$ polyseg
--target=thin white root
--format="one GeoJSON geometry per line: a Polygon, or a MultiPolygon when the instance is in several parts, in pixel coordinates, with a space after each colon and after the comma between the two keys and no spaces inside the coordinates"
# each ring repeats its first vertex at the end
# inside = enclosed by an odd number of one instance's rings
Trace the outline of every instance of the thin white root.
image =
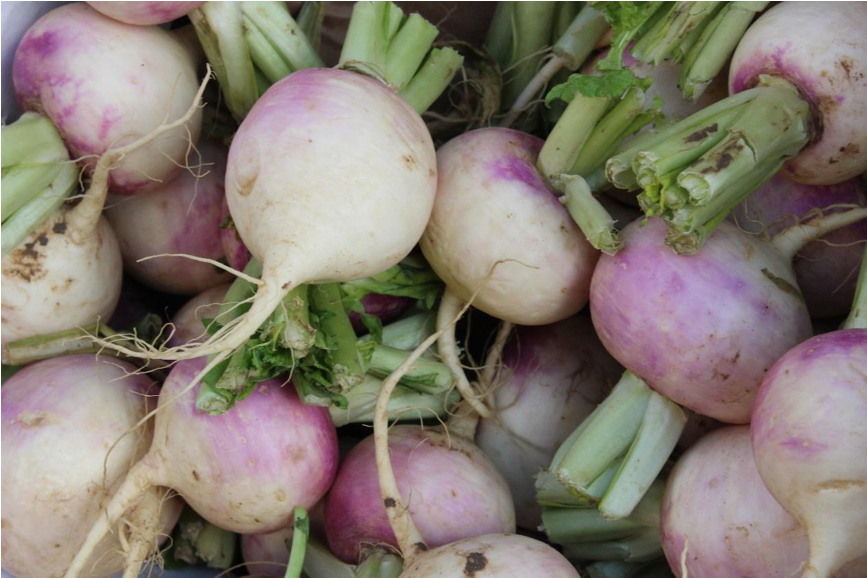
{"type": "Polygon", "coordinates": [[[494,342],[488,352],[479,380],[480,388],[485,394],[489,394],[493,392],[494,386],[501,364],[502,352],[510,336],[514,327],[513,323],[502,321],[494,342]]]}
{"type": "Polygon", "coordinates": [[[482,418],[488,419],[492,417],[492,412],[474,390],[466,376],[458,358],[454,318],[458,311],[466,310],[467,305],[450,290],[446,289],[441,302],[437,317],[437,333],[440,337],[438,341],[438,349],[439,355],[444,364],[449,368],[455,380],[456,387],[463,398],[482,418]]]}
{"type": "Polygon", "coordinates": [[[566,61],[559,56],[553,55],[548,61],[536,74],[528,85],[523,89],[508,112],[498,126],[506,128],[510,127],[521,114],[524,113],[537,96],[557,73],[565,66],[566,61]]]}
{"type": "Polygon", "coordinates": [[[404,558],[404,564],[409,565],[414,557],[420,552],[427,549],[423,538],[414,523],[399,490],[390,459],[388,444],[388,406],[391,395],[400,380],[417,360],[447,331],[452,328],[469,308],[471,302],[467,302],[446,325],[430,336],[415,349],[408,357],[383,383],[377,401],[373,423],[377,471],[381,494],[388,518],[397,539],[400,550],[404,558]]]}
{"type": "Polygon", "coordinates": [[[66,220],[69,233],[75,243],[81,243],[92,234],[101,216],[109,186],[109,174],[114,164],[121,160],[124,156],[154,141],[164,134],[189,122],[199,108],[206,87],[211,77],[211,67],[207,64],[207,71],[192,104],[185,114],[175,121],[160,126],[150,133],[125,146],[110,149],[101,155],[95,166],[89,188],[78,205],[67,213],[66,220]]]}
{"type": "Polygon", "coordinates": [[[809,220],[788,228],[773,237],[772,243],[790,262],[800,250],[808,243],[830,232],[867,218],[867,208],[858,207],[842,212],[824,215],[817,211],[818,216],[809,220]]]}
{"type": "Polygon", "coordinates": [[[172,257],[185,258],[191,260],[209,264],[225,271],[241,279],[257,286],[263,283],[260,279],[248,275],[225,264],[213,259],[186,254],[180,254],[164,253],[143,257],[137,260],[139,263],[157,258],[172,257]]]}

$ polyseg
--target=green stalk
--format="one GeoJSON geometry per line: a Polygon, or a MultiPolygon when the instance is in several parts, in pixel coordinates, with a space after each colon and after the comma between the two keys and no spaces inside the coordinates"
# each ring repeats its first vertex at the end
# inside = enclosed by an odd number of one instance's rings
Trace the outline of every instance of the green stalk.
{"type": "Polygon", "coordinates": [[[258,2],[240,2],[246,23],[254,25],[273,47],[283,61],[295,70],[323,67],[324,63],[307,38],[303,31],[291,16],[284,2],[268,1],[258,2]]]}
{"type": "Polygon", "coordinates": [[[310,531],[310,521],[306,510],[302,507],[296,506],[294,510],[292,543],[291,544],[289,561],[283,578],[301,578],[307,547],[310,531]]]}
{"type": "Polygon", "coordinates": [[[563,546],[563,553],[569,560],[620,560],[634,562],[651,561],[663,555],[658,530],[647,530],[643,532],[619,541],[588,543],[571,543],[563,546]]]}
{"type": "Polygon", "coordinates": [[[867,249],[863,255],[859,274],[856,287],[856,291],[852,309],[843,326],[844,329],[863,329],[867,328],[867,291],[865,291],[865,285],[867,285],[867,249]]]}
{"type": "Polygon", "coordinates": [[[679,85],[685,98],[694,101],[698,99],[727,62],[748,27],[757,14],[767,8],[768,2],[737,1],[724,3],[722,8],[712,19],[686,53],[682,67],[679,85]]]}
{"type": "Polygon", "coordinates": [[[337,282],[310,286],[309,292],[310,304],[319,317],[319,323],[323,333],[331,340],[328,345],[333,363],[333,369],[338,388],[344,392],[361,382],[364,373],[362,369],[360,356],[357,347],[355,334],[348,316],[343,306],[340,286],[337,282]]]}
{"type": "Polygon", "coordinates": [[[209,568],[227,569],[231,566],[235,556],[237,545],[237,535],[207,522],[196,540],[196,551],[199,559],[205,562],[209,568]]]}
{"type": "Polygon", "coordinates": [[[513,23],[513,17],[517,1],[498,1],[485,41],[484,47],[499,65],[501,70],[508,67],[513,49],[514,36],[513,23]]]}
{"type": "Polygon", "coordinates": [[[554,19],[554,24],[553,28],[552,39],[558,39],[565,34],[568,29],[578,15],[585,6],[583,2],[575,1],[563,1],[557,3],[557,7],[554,19]]]}
{"type": "Polygon", "coordinates": [[[463,57],[456,51],[450,47],[433,49],[422,66],[407,86],[398,92],[419,114],[426,111],[440,96],[460,69],[463,63],[463,57]]]}
{"type": "Polygon", "coordinates": [[[387,552],[380,548],[376,548],[372,552],[368,553],[363,561],[356,569],[355,574],[356,578],[398,578],[402,572],[403,566],[403,560],[397,555],[387,552]]]}
{"type": "Polygon", "coordinates": [[[593,542],[613,540],[618,540],[633,536],[648,527],[639,521],[628,519],[610,520],[605,518],[595,508],[543,508],[542,523],[549,540],[556,544],[567,544],[577,542],[593,542]]]}
{"type": "Polygon", "coordinates": [[[292,290],[283,298],[281,313],[284,323],[280,339],[283,346],[293,350],[298,358],[302,358],[309,354],[315,343],[315,329],[310,325],[309,310],[309,286],[301,285],[292,290]]]}
{"type": "Polygon", "coordinates": [[[432,25],[417,13],[412,13],[402,26],[388,47],[385,60],[385,80],[393,89],[399,92],[410,82],[423,62],[439,32],[436,26],[432,25]]]}
{"type": "MultiPolygon", "coordinates": [[[[400,380],[401,384],[424,394],[439,395],[451,389],[453,382],[451,371],[443,362],[421,357],[400,380]]],[[[384,379],[396,370],[409,356],[410,352],[382,345],[376,345],[373,349],[369,364],[366,370],[370,375],[384,379]]]]}
{"type": "Polygon", "coordinates": [[[298,25],[301,29],[315,51],[319,52],[321,45],[322,28],[325,16],[326,3],[321,1],[311,1],[309,0],[304,2],[299,13],[297,21],[298,25]]]}
{"type": "Polygon", "coordinates": [[[596,125],[606,112],[610,102],[607,97],[585,97],[578,92],[570,103],[544,143],[537,160],[537,168],[544,178],[551,180],[568,171],[576,161],[581,150],[596,125]]]}
{"type": "MultiPolygon", "coordinates": [[[[60,165],[59,172],[49,186],[40,191],[33,191],[36,195],[4,221],[0,235],[2,239],[2,251],[4,255],[15,248],[35,230],[57,212],[63,204],[77,188],[79,183],[79,169],[71,160],[60,165]]],[[[3,190],[5,195],[6,177],[3,177],[3,190]]]]}
{"type": "MultiPolygon", "coordinates": [[[[565,66],[571,70],[576,70],[584,63],[599,41],[611,27],[603,15],[589,5],[583,8],[559,37],[552,50],[554,54],[563,59],[565,66]]],[[[557,3],[561,5],[566,3],[557,3]]]]}
{"type": "Polygon", "coordinates": [[[699,158],[687,166],[680,166],[659,178],[659,169],[647,169],[641,166],[642,154],[637,155],[633,170],[644,175],[644,191],[638,198],[647,215],[660,214],[673,231],[669,237],[678,239],[675,249],[679,252],[694,253],[727,213],[763,182],[775,174],[785,161],[797,154],[809,141],[810,107],[793,86],[786,81],[762,76],[754,98],[727,128],[721,138],[699,158]]]}
{"type": "MultiPolygon", "coordinates": [[[[460,395],[454,390],[433,394],[422,393],[402,385],[398,385],[390,398],[387,412],[391,422],[418,421],[440,417],[444,418],[460,399],[460,395]]],[[[347,407],[343,409],[333,405],[328,408],[336,428],[352,423],[373,423],[376,403],[382,384],[380,380],[366,374],[363,381],[346,393],[347,407]]]]}
{"type": "Polygon", "coordinates": [[[561,175],[560,179],[563,183],[565,193],[561,200],[587,239],[593,247],[605,253],[614,255],[623,245],[614,226],[615,221],[604,207],[593,197],[592,193],[585,180],[577,175],[561,175]]]}
{"type": "Polygon", "coordinates": [[[250,52],[251,58],[257,69],[267,81],[268,85],[275,83],[293,72],[292,66],[284,60],[278,52],[261,31],[250,18],[244,15],[243,19],[244,25],[245,38],[250,52]]]}
{"type": "MultiPolygon", "coordinates": [[[[102,333],[103,326],[97,324],[75,329],[63,331],[51,334],[31,337],[7,343],[3,348],[4,363],[12,365],[25,365],[33,362],[65,355],[80,353],[98,353],[103,347],[89,340],[88,336],[102,333]]],[[[106,348],[103,353],[110,355],[114,353],[114,349],[106,348]]]]}
{"type": "MultiPolygon", "coordinates": [[[[416,314],[391,323],[383,327],[382,334],[382,345],[405,351],[412,351],[417,347],[428,337],[434,333],[436,326],[436,314],[432,312],[416,314]]],[[[373,340],[372,335],[366,335],[357,340],[362,344],[373,340]]]]}
{"type": "Polygon", "coordinates": [[[207,2],[189,14],[205,53],[218,79],[229,109],[238,122],[242,121],[260,95],[256,82],[255,70],[245,38],[242,8],[240,2],[207,2]]]}
{"type": "Polygon", "coordinates": [[[337,559],[327,548],[311,537],[308,541],[303,571],[310,578],[398,578],[402,570],[403,564],[400,556],[387,552],[380,548],[370,549],[363,553],[365,559],[357,566],[346,564],[337,559]]]}
{"type": "Polygon", "coordinates": [[[522,91],[535,75],[543,55],[542,50],[549,45],[552,34],[556,3],[547,1],[519,2],[513,8],[512,26],[514,31],[512,52],[508,66],[504,68],[504,78],[501,104],[504,110],[508,110],[522,91]]]}
{"type": "Polygon", "coordinates": [[[631,51],[633,56],[642,61],[657,65],[669,57],[683,40],[697,27],[714,12],[719,2],[675,2],[662,19],[657,20],[649,30],[636,42],[631,51]]]}
{"type": "Polygon", "coordinates": [[[377,2],[361,1],[355,3],[341,53],[338,67],[351,66],[368,74],[382,78],[385,74],[386,39],[384,38],[386,13],[391,2],[377,2]]]}

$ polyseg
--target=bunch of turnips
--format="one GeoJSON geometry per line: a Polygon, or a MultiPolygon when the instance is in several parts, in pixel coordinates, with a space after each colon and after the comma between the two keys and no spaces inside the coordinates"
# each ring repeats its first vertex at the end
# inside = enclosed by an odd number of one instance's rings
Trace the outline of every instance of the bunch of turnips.
{"type": "Polygon", "coordinates": [[[267,2],[71,2],[40,13],[10,55],[17,112],[6,111],[2,131],[2,569],[13,578],[135,577],[140,575],[317,578],[575,578],[864,578],[867,564],[867,4],[853,2],[645,2],[351,3],[267,2]]]}

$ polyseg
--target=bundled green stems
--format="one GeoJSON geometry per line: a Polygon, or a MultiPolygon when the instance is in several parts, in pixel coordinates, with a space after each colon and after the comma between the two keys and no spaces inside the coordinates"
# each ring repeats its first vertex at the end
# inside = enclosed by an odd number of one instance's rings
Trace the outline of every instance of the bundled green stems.
{"type": "Polygon", "coordinates": [[[666,481],[659,479],[654,482],[629,516],[613,520],[605,517],[596,509],[589,507],[573,507],[543,506],[542,524],[548,538],[553,543],[561,546],[566,557],[572,560],[605,560],[638,563],[650,561],[660,557],[662,553],[659,530],[662,499],[666,481]]]}
{"type": "Polygon", "coordinates": [[[646,215],[663,217],[669,227],[667,243],[681,254],[695,253],[731,209],[777,172],[784,162],[798,153],[810,140],[811,109],[796,88],[786,81],[775,77],[761,76],[757,87],[737,94],[708,107],[686,119],[636,141],[632,146],[608,160],[605,170],[609,181],[619,188],[631,190],[644,189],[637,199],[646,215]]]}
{"type": "Polygon", "coordinates": [[[867,329],[867,290],[864,289],[867,284],[867,249],[865,249],[862,259],[853,306],[843,326],[844,329],[867,329]]]}
{"type": "MultiPolygon", "coordinates": [[[[214,69],[232,114],[239,123],[268,87],[297,70],[325,66],[317,51],[324,12],[323,3],[307,3],[296,21],[291,17],[285,2],[208,2],[193,12],[190,16],[209,61],[214,69]]],[[[460,68],[464,59],[451,48],[430,50],[438,32],[435,27],[416,14],[407,17],[393,2],[357,2],[354,8],[340,60],[340,66],[379,78],[395,90],[420,113],[425,111],[440,95],[460,68]]]]}
{"type": "Polygon", "coordinates": [[[537,499],[542,506],[590,508],[606,519],[621,520],[630,517],[658,476],[681,434],[687,417],[679,406],[649,388],[644,381],[627,370],[610,394],[558,449],[548,470],[541,473],[537,479],[537,499]]]}
{"type": "Polygon", "coordinates": [[[310,578],[399,578],[403,568],[403,561],[400,556],[389,552],[381,548],[369,548],[361,554],[363,559],[359,565],[355,566],[344,563],[339,560],[323,545],[311,538],[307,544],[307,554],[305,558],[303,571],[310,578]]]}
{"type": "Polygon", "coordinates": [[[768,2],[600,2],[595,5],[608,19],[615,33],[610,54],[603,62],[600,69],[615,69],[621,66],[622,53],[632,41],[631,55],[640,61],[655,65],[667,60],[682,64],[679,86],[686,99],[697,100],[722,69],[755,16],[767,6],[768,2]]]}
{"type": "Polygon", "coordinates": [[[172,533],[169,550],[163,554],[167,569],[198,565],[203,563],[210,568],[227,569],[232,566],[237,548],[237,534],[221,529],[205,520],[189,507],[185,506],[180,518],[172,533]]]}
{"type": "Polygon", "coordinates": [[[44,223],[66,200],[79,185],[79,172],[76,163],[70,160],[67,150],[54,124],[46,117],[33,113],[26,113],[13,124],[2,126],[2,220],[2,251],[4,255],[16,247],[35,229],[44,223]]]}
{"type": "Polygon", "coordinates": [[[547,96],[547,103],[558,97],[569,103],[548,137],[538,157],[537,168],[551,187],[563,193],[561,199],[590,243],[596,248],[607,253],[614,253],[620,248],[621,243],[612,218],[592,194],[604,184],[604,178],[600,178],[604,163],[623,141],[660,117],[658,110],[660,102],[647,103],[646,90],[650,81],[638,78],[626,69],[595,76],[572,75],[566,83],[554,87],[547,96]]]}

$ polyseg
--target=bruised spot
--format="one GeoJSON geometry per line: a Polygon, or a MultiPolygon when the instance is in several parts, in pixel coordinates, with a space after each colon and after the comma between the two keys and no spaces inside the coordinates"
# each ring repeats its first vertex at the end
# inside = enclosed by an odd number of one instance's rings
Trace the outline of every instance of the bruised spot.
{"type": "Polygon", "coordinates": [[[843,491],[865,487],[865,482],[860,480],[829,480],[816,485],[816,491],[843,491]]]}
{"type": "Polygon", "coordinates": [[[403,155],[402,159],[407,168],[411,170],[415,167],[416,163],[415,159],[412,155],[406,154],[408,155],[403,155]]]}
{"type": "Polygon", "coordinates": [[[393,498],[389,497],[388,497],[384,499],[384,506],[387,508],[391,508],[395,507],[396,503],[396,502],[393,498]]]}
{"type": "Polygon", "coordinates": [[[851,72],[853,64],[849,59],[844,58],[839,61],[839,64],[844,71],[847,79],[851,79],[851,72]]]}
{"type": "Polygon", "coordinates": [[[798,288],[786,280],[773,274],[769,269],[763,268],[761,271],[764,275],[780,289],[785,292],[796,297],[801,297],[801,294],[798,288]]]}
{"type": "Polygon", "coordinates": [[[65,234],[67,228],[67,224],[64,220],[54,224],[51,230],[56,234],[65,234]]]}
{"type": "Polygon", "coordinates": [[[21,424],[27,427],[37,427],[43,424],[48,418],[48,414],[43,411],[37,411],[35,412],[24,412],[19,415],[16,421],[21,424]]]}
{"type": "Polygon", "coordinates": [[[200,476],[196,470],[192,470],[192,475],[193,477],[196,481],[200,481],[200,476]]]}
{"type": "Polygon", "coordinates": [[[708,127],[695,132],[685,137],[684,142],[689,143],[699,142],[703,140],[713,133],[717,132],[719,129],[718,124],[714,123],[708,127]]]}
{"type": "Polygon", "coordinates": [[[428,546],[423,542],[418,542],[414,544],[414,546],[418,552],[423,552],[428,550],[428,546]]]}
{"type": "Polygon", "coordinates": [[[466,576],[473,577],[475,576],[477,572],[484,570],[487,565],[487,558],[480,552],[471,552],[466,557],[466,564],[463,572],[466,576]]]}

